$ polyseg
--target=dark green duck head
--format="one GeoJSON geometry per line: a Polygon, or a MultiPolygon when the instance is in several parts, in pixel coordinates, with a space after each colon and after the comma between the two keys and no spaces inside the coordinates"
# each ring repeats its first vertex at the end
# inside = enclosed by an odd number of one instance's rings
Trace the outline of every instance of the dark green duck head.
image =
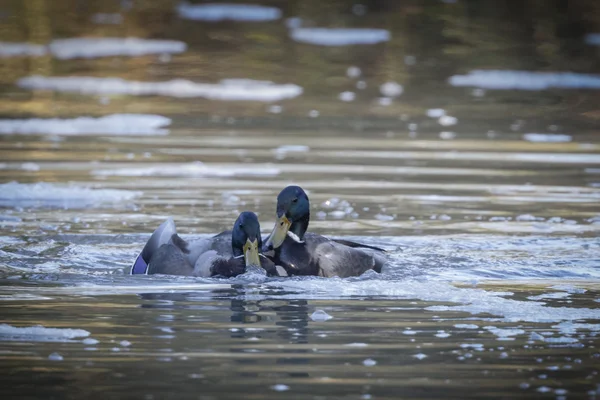
{"type": "Polygon", "coordinates": [[[262,247],[262,241],[260,231],[260,227],[258,219],[255,213],[246,211],[241,213],[235,222],[232,232],[232,248],[234,257],[238,258],[243,256],[246,266],[254,265],[260,267],[259,252],[262,247]]]}
{"type": "Polygon", "coordinates": [[[310,218],[310,205],[308,197],[304,190],[298,186],[288,186],[280,192],[277,198],[277,210],[275,227],[269,236],[265,244],[265,249],[268,250],[276,249],[281,246],[288,233],[297,241],[302,241],[307,230],[310,218]]]}

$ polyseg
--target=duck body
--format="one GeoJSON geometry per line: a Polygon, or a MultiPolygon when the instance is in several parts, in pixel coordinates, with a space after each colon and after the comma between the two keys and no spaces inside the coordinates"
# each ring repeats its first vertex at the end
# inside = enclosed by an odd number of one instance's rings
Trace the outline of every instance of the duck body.
{"type": "Polygon", "coordinates": [[[131,274],[162,274],[207,277],[213,276],[232,277],[245,273],[248,265],[257,265],[262,267],[271,275],[280,275],[284,270],[278,270],[272,260],[257,253],[262,245],[257,216],[253,213],[245,212],[240,214],[234,225],[234,229],[222,232],[210,238],[199,239],[187,242],[177,234],[175,224],[171,218],[160,225],[152,235],[134,262],[131,268],[131,274]]]}
{"type": "Polygon", "coordinates": [[[344,277],[358,276],[371,269],[380,272],[385,260],[380,250],[364,247],[352,247],[344,243],[351,243],[357,246],[361,244],[345,241],[339,241],[314,233],[305,233],[302,242],[291,236],[286,237],[280,247],[275,250],[272,257],[276,264],[281,265],[289,275],[309,275],[327,277],[344,277]]]}
{"type": "Polygon", "coordinates": [[[288,186],[277,197],[277,219],[274,229],[267,239],[263,251],[267,251],[275,263],[282,266],[289,275],[312,275],[328,277],[338,276],[343,277],[358,276],[370,269],[380,272],[386,261],[384,250],[376,247],[341,239],[330,239],[322,235],[306,232],[310,218],[308,195],[299,186],[288,186]]]}

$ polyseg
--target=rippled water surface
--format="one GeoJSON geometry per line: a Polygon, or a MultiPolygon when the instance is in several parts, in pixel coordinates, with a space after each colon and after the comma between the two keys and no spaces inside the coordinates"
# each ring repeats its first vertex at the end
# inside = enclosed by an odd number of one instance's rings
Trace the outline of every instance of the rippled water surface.
{"type": "Polygon", "coordinates": [[[600,96],[600,10],[594,1],[540,3],[483,1],[268,1],[245,5],[139,1],[10,0],[0,3],[0,385],[1,398],[320,398],[359,399],[400,398],[597,398],[600,394],[600,302],[600,143],[598,128],[600,96]],[[232,279],[136,276],[124,273],[155,228],[171,215],[185,239],[229,229],[240,211],[256,211],[265,234],[274,224],[276,194],[289,183],[301,185],[311,197],[311,231],[386,248],[388,260],[382,274],[371,272],[355,278],[268,278],[254,271],[232,279]]]}

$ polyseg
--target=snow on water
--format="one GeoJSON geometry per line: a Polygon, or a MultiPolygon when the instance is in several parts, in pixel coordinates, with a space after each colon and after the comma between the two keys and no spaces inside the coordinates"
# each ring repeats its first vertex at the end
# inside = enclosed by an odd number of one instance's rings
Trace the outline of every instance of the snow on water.
{"type": "Polygon", "coordinates": [[[38,134],[71,135],[99,134],[106,135],[164,135],[169,133],[168,129],[160,129],[171,124],[171,119],[159,115],[143,114],[114,114],[98,118],[86,117],[81,117],[70,119],[64,119],[56,118],[44,119],[38,118],[28,119],[0,120],[0,134],[38,134]]]}
{"type": "Polygon", "coordinates": [[[26,327],[16,327],[6,324],[0,324],[0,341],[4,341],[8,340],[13,341],[42,342],[65,342],[75,338],[90,336],[90,332],[82,329],[58,328],[47,328],[42,325],[26,327]]]}
{"type": "Polygon", "coordinates": [[[204,4],[192,4],[185,2],[177,5],[177,11],[180,17],[186,19],[204,21],[221,21],[226,20],[255,22],[276,20],[281,18],[281,10],[277,8],[265,6],[249,4],[229,4],[225,3],[219,4],[214,3],[204,4]]]}
{"type": "Polygon", "coordinates": [[[304,43],[327,46],[367,45],[390,41],[390,33],[388,30],[380,29],[357,28],[353,29],[349,28],[298,28],[290,30],[290,35],[293,40],[304,43]]]}
{"type": "Polygon", "coordinates": [[[566,72],[557,72],[553,73],[547,72],[518,71],[506,70],[474,70],[465,75],[454,75],[449,78],[449,83],[453,86],[473,86],[485,89],[512,90],[544,90],[553,88],[564,89],[596,89],[600,88],[600,75],[583,74],[566,72]]]}
{"type": "Polygon", "coordinates": [[[41,56],[45,55],[47,51],[45,46],[27,43],[0,42],[0,58],[3,58],[19,56],[41,56]]]}
{"type": "Polygon", "coordinates": [[[558,143],[563,142],[569,142],[573,139],[570,135],[562,134],[558,134],[536,133],[527,133],[523,135],[523,139],[530,142],[554,142],[558,143]]]}
{"type": "Polygon", "coordinates": [[[92,175],[101,176],[196,176],[219,177],[250,176],[276,176],[280,174],[280,170],[274,167],[265,167],[251,166],[245,167],[241,166],[237,167],[225,166],[213,166],[207,165],[201,162],[194,162],[186,164],[179,164],[155,166],[122,168],[96,170],[92,171],[92,175]]]}
{"type": "Polygon", "coordinates": [[[156,40],[133,38],[72,38],[70,39],[60,39],[52,41],[49,46],[50,52],[56,57],[60,59],[87,58],[92,58],[114,56],[138,56],[150,54],[181,53],[185,51],[187,46],[184,42],[171,40],[156,40]]]}
{"type": "Polygon", "coordinates": [[[84,208],[98,206],[105,204],[112,205],[119,203],[130,201],[135,198],[142,195],[143,192],[111,189],[95,189],[69,184],[63,184],[47,183],[43,182],[31,184],[25,184],[14,182],[0,184],[0,206],[9,207],[56,207],[68,209],[73,208],[84,208]]]}
{"type": "Polygon", "coordinates": [[[223,80],[216,84],[202,83],[197,83],[187,80],[180,79],[162,82],[151,82],[131,81],[119,78],[75,77],[53,77],[31,76],[18,80],[17,84],[22,88],[34,90],[52,90],[62,92],[72,92],[89,95],[97,94],[153,95],[169,96],[182,98],[193,97],[200,97],[215,100],[263,101],[270,102],[296,97],[302,94],[303,88],[294,84],[277,84],[267,81],[258,81],[247,79],[231,79],[223,80]]]}

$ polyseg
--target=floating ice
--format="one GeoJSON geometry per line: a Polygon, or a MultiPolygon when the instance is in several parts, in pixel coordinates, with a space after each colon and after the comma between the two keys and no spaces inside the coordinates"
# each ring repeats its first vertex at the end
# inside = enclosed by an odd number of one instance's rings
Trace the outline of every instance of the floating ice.
{"type": "Polygon", "coordinates": [[[318,45],[331,46],[361,45],[372,44],[389,41],[390,39],[390,34],[388,30],[380,29],[367,29],[335,28],[297,28],[290,30],[290,35],[292,39],[299,42],[318,45]]]}
{"type": "Polygon", "coordinates": [[[335,293],[336,298],[343,297],[372,296],[372,295],[440,302],[448,302],[454,305],[438,305],[426,307],[427,311],[462,311],[474,314],[489,314],[498,316],[500,320],[507,322],[554,322],[571,321],[583,319],[600,319],[600,308],[553,307],[537,302],[516,300],[504,297],[507,292],[495,292],[477,288],[459,288],[445,282],[437,282],[430,280],[423,282],[407,280],[400,285],[393,281],[371,280],[356,281],[349,285],[343,280],[329,280],[325,281],[316,279],[299,281],[287,280],[283,282],[265,282],[265,285],[278,287],[291,292],[298,292],[295,296],[301,296],[308,299],[329,298],[335,293]]]}
{"type": "Polygon", "coordinates": [[[369,367],[374,366],[378,363],[374,360],[369,358],[363,361],[363,365],[369,367]]]}
{"type": "Polygon", "coordinates": [[[551,327],[559,330],[562,334],[576,334],[580,330],[587,330],[596,332],[600,332],[600,324],[576,323],[571,322],[567,321],[551,327]]]}
{"type": "Polygon", "coordinates": [[[131,200],[136,197],[140,196],[143,192],[111,189],[95,189],[74,185],[47,183],[43,182],[30,184],[23,184],[15,182],[0,184],[0,206],[9,207],[36,207],[85,208],[105,204],[118,203],[131,200]]]}
{"type": "Polygon", "coordinates": [[[348,67],[347,72],[347,76],[350,78],[359,78],[362,72],[360,68],[355,66],[350,66],[352,67],[348,67]]]}
{"type": "Polygon", "coordinates": [[[527,298],[530,300],[534,300],[534,301],[546,299],[560,299],[565,298],[570,296],[570,293],[566,292],[555,292],[551,293],[547,293],[535,296],[528,296],[527,298]]]}
{"type": "Polygon", "coordinates": [[[242,21],[250,21],[255,22],[276,20],[281,18],[281,10],[277,8],[265,6],[248,4],[228,4],[224,3],[220,4],[213,3],[205,4],[192,4],[185,2],[177,5],[177,11],[180,17],[186,19],[204,21],[221,21],[225,20],[242,21]]]}
{"type": "Polygon", "coordinates": [[[478,329],[479,327],[478,325],[472,324],[455,324],[454,327],[460,329],[478,329]]]}
{"type": "Polygon", "coordinates": [[[445,115],[445,110],[443,109],[438,109],[428,109],[426,113],[428,117],[433,118],[439,118],[445,115]]]}
{"type": "Polygon", "coordinates": [[[207,165],[201,162],[193,162],[185,164],[164,164],[160,166],[155,166],[123,168],[107,169],[95,170],[91,172],[92,175],[101,176],[198,176],[221,177],[248,176],[276,176],[280,174],[280,170],[273,167],[250,166],[246,167],[240,166],[213,166],[207,165]]]}
{"type": "Polygon", "coordinates": [[[419,353],[412,356],[413,357],[419,359],[417,360],[422,360],[428,357],[427,355],[422,353],[419,353]]]}
{"type": "Polygon", "coordinates": [[[272,390],[281,392],[282,391],[286,391],[290,389],[290,387],[286,385],[282,384],[278,384],[271,386],[271,388],[272,390]]]}
{"type": "Polygon", "coordinates": [[[216,84],[198,83],[181,79],[162,82],[152,82],[130,81],[119,78],[73,77],[54,77],[30,76],[19,80],[17,84],[22,88],[34,90],[52,90],[62,92],[72,92],[89,95],[96,94],[158,95],[184,98],[199,97],[215,100],[236,101],[256,101],[271,102],[299,96],[303,90],[300,86],[292,84],[277,84],[267,81],[258,81],[247,79],[231,79],[223,80],[216,84]]]}
{"type": "Polygon", "coordinates": [[[63,355],[62,357],[59,353],[53,352],[55,353],[51,353],[48,357],[49,360],[54,361],[62,361],[63,359],[63,355]]]}
{"type": "Polygon", "coordinates": [[[62,119],[58,118],[44,119],[37,118],[29,119],[6,119],[0,120],[0,134],[41,134],[64,135],[83,135],[90,134],[113,135],[164,135],[169,133],[168,129],[160,129],[171,124],[171,119],[159,115],[143,114],[114,114],[98,118],[88,117],[81,117],[70,119],[62,119]]]}
{"type": "Polygon", "coordinates": [[[354,100],[356,96],[354,92],[347,91],[340,93],[338,96],[339,99],[345,102],[350,102],[354,100]]]}
{"type": "Polygon", "coordinates": [[[546,72],[517,71],[505,70],[474,70],[465,75],[455,75],[449,78],[449,83],[454,86],[474,86],[486,89],[511,90],[544,90],[552,88],[565,89],[596,89],[600,88],[600,76],[596,75],[565,72],[558,72],[554,73],[546,72]]]}
{"type": "Polygon", "coordinates": [[[440,125],[445,126],[449,126],[456,125],[458,121],[456,117],[448,116],[449,115],[444,115],[440,117],[439,116],[438,122],[440,125]]]}
{"type": "Polygon", "coordinates": [[[396,82],[386,82],[380,86],[380,93],[384,96],[389,97],[391,98],[400,96],[403,92],[403,87],[399,84],[396,82]]]}
{"type": "Polygon", "coordinates": [[[0,42],[0,58],[5,58],[19,56],[41,56],[45,55],[47,51],[45,46],[27,43],[0,42]]]}
{"type": "Polygon", "coordinates": [[[585,37],[585,41],[587,44],[600,46],[600,33],[590,33],[592,34],[587,34],[585,37]]]}
{"type": "Polygon", "coordinates": [[[150,54],[181,53],[185,51],[187,46],[184,42],[171,40],[157,40],[134,38],[73,38],[69,39],[59,39],[52,41],[49,45],[50,52],[56,57],[60,59],[91,58],[114,56],[138,56],[150,54]]]}
{"type": "Polygon", "coordinates": [[[366,343],[348,343],[350,344],[346,344],[343,346],[352,347],[366,347],[369,345],[366,343]]]}
{"type": "Polygon", "coordinates": [[[509,329],[502,328],[498,328],[494,326],[488,326],[484,327],[484,329],[501,338],[505,338],[519,335],[525,333],[525,331],[521,329],[513,328],[507,328],[509,329]]]}
{"type": "Polygon", "coordinates": [[[319,322],[323,322],[333,318],[333,317],[322,310],[317,310],[311,314],[310,318],[314,321],[319,322]]]}
{"type": "Polygon", "coordinates": [[[50,342],[65,342],[78,337],[86,337],[90,335],[90,332],[81,329],[61,328],[47,328],[40,325],[27,327],[16,327],[6,324],[0,324],[0,341],[4,340],[17,341],[50,342]]]}
{"type": "Polygon", "coordinates": [[[535,133],[527,133],[523,135],[523,139],[530,142],[558,142],[556,143],[565,142],[569,142],[573,139],[570,135],[562,134],[557,134],[535,133]]]}
{"type": "Polygon", "coordinates": [[[450,334],[444,331],[437,331],[439,332],[435,334],[436,337],[441,338],[446,338],[451,336],[450,334]]]}

